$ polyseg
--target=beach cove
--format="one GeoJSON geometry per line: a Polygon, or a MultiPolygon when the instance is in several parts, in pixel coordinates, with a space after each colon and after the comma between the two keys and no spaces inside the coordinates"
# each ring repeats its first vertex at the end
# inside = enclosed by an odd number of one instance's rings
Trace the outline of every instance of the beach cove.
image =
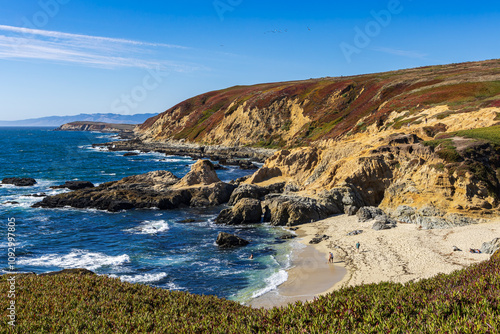
{"type": "Polygon", "coordinates": [[[249,304],[253,307],[280,307],[296,301],[310,301],[317,297],[347,287],[384,282],[406,283],[449,273],[489,259],[489,254],[470,253],[468,249],[479,249],[482,244],[500,236],[500,220],[496,219],[486,223],[446,229],[425,230],[414,224],[398,224],[396,228],[382,231],[376,231],[372,229],[373,222],[358,222],[357,216],[339,215],[327,219],[299,226],[298,240],[304,247],[295,251],[293,266],[288,272],[289,280],[270,293],[256,299],[249,304]],[[328,239],[312,246],[308,243],[317,235],[328,235],[328,239]],[[330,250],[334,255],[334,264],[328,264],[327,260],[330,250]],[[363,230],[361,234],[350,236],[346,234],[355,230],[363,230]],[[356,250],[356,242],[360,242],[360,250],[356,250]],[[453,251],[454,245],[461,251],[453,251]]]}

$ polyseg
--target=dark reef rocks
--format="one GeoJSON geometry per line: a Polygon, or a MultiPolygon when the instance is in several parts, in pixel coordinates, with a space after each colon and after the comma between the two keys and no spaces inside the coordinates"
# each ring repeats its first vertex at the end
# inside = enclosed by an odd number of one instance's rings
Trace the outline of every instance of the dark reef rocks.
{"type": "Polygon", "coordinates": [[[64,189],[66,188],[72,190],[78,190],[88,188],[93,188],[94,184],[88,181],[67,181],[62,185],[49,187],[52,189],[64,189]]]}
{"type": "Polygon", "coordinates": [[[228,248],[245,246],[249,244],[249,241],[243,239],[237,236],[228,233],[222,232],[220,232],[216,240],[217,245],[221,248],[228,248]]]}
{"type": "Polygon", "coordinates": [[[67,206],[78,208],[94,208],[113,212],[137,208],[157,208],[162,210],[173,209],[181,207],[197,207],[219,205],[227,202],[235,186],[220,181],[217,176],[212,163],[205,160],[199,160],[192,167],[190,172],[181,180],[170,172],[166,171],[155,171],[144,174],[127,177],[121,180],[102,184],[97,187],[77,190],[67,193],[47,197],[32,207],[53,208],[59,208],[67,206]]]}
{"type": "Polygon", "coordinates": [[[35,179],[31,178],[22,178],[14,177],[12,178],[4,178],[2,181],[3,184],[10,184],[21,187],[33,186],[33,185],[37,184],[37,181],[35,179]]]}

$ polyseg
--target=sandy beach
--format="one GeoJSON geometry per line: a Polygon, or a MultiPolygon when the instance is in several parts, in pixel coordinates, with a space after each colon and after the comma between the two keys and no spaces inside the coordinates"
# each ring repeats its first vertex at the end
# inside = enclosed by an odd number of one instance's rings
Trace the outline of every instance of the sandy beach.
{"type": "Polygon", "coordinates": [[[449,273],[488,259],[490,255],[469,253],[470,248],[479,249],[483,243],[500,236],[500,218],[487,223],[447,229],[423,230],[413,224],[400,224],[395,228],[390,230],[376,231],[372,229],[373,222],[359,222],[356,216],[339,215],[320,221],[299,226],[298,241],[307,246],[294,253],[293,266],[288,272],[288,280],[276,289],[252,301],[251,307],[263,307],[282,306],[295,301],[310,301],[316,296],[328,293],[343,287],[389,281],[402,283],[432,277],[440,273],[449,273]],[[309,241],[317,235],[330,237],[316,245],[309,245],[309,241]],[[327,264],[327,258],[330,251],[334,254],[334,264],[327,264]],[[355,230],[362,230],[362,233],[354,236],[346,235],[355,230]],[[356,250],[356,242],[360,242],[360,249],[356,250]],[[462,251],[453,251],[454,246],[458,247],[462,251]]]}

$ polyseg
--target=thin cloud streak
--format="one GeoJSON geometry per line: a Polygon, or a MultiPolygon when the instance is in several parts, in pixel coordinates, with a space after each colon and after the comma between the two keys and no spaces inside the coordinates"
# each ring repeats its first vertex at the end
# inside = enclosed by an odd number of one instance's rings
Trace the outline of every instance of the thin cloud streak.
{"type": "Polygon", "coordinates": [[[144,46],[162,47],[182,49],[189,49],[188,47],[177,45],[158,43],[154,43],[131,40],[115,38],[104,37],[87,35],[75,34],[54,31],[50,31],[35,29],[2,25],[0,25],[0,31],[6,31],[18,33],[26,35],[37,35],[47,37],[57,38],[62,39],[78,40],[82,41],[82,40],[102,42],[106,42],[144,46]]]}
{"type": "Polygon", "coordinates": [[[414,51],[409,51],[397,49],[382,47],[379,47],[371,49],[378,52],[380,52],[394,55],[412,58],[423,58],[429,55],[427,54],[426,54],[414,51]]]}
{"type": "Polygon", "coordinates": [[[71,63],[85,66],[111,68],[122,67],[149,68],[163,68],[178,72],[189,72],[199,69],[200,65],[164,60],[159,60],[154,58],[167,59],[172,52],[182,52],[191,49],[183,46],[173,45],[94,36],[71,34],[60,32],[15,27],[0,25],[0,30],[5,33],[0,35],[0,59],[35,59],[65,63],[71,63]]]}

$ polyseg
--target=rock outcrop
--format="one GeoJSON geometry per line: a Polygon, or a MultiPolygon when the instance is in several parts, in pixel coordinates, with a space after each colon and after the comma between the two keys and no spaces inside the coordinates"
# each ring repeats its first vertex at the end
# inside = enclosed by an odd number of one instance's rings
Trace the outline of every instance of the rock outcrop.
{"type": "Polygon", "coordinates": [[[63,185],[50,187],[50,188],[55,189],[65,189],[76,190],[88,188],[93,188],[94,184],[88,181],[66,181],[63,185]]]}
{"type": "Polygon", "coordinates": [[[213,173],[213,164],[198,160],[186,177],[180,180],[169,171],[156,171],[144,174],[127,177],[121,180],[102,184],[97,187],[78,190],[67,193],[46,197],[40,202],[36,203],[33,207],[56,208],[68,206],[76,208],[94,208],[113,212],[135,208],[156,208],[164,210],[190,206],[197,207],[219,205],[227,202],[235,186],[221,182],[213,173]]]}
{"type": "Polygon", "coordinates": [[[267,196],[263,202],[264,212],[264,222],[270,222],[271,225],[280,226],[292,226],[319,220],[341,212],[339,208],[333,203],[324,199],[317,199],[293,195],[280,195],[272,194],[267,196]]]}
{"type": "Polygon", "coordinates": [[[21,187],[33,186],[33,185],[37,184],[37,181],[35,179],[31,178],[22,178],[14,177],[12,178],[4,178],[2,181],[3,184],[10,184],[21,187]]]}
{"type": "Polygon", "coordinates": [[[186,174],[179,182],[175,184],[175,188],[179,188],[197,186],[203,186],[210,185],[215,183],[220,182],[220,180],[217,175],[214,165],[208,160],[199,160],[191,166],[191,171],[186,174]]]}
{"type": "Polygon", "coordinates": [[[216,219],[216,223],[221,224],[232,225],[249,224],[253,224],[260,223],[262,215],[262,210],[260,200],[248,198],[244,198],[239,201],[231,208],[226,209],[222,210],[216,219]]]}
{"type": "Polygon", "coordinates": [[[245,246],[249,244],[249,241],[243,239],[237,236],[228,233],[222,232],[220,232],[216,240],[216,244],[221,248],[228,248],[245,246]]]}
{"type": "Polygon", "coordinates": [[[494,254],[496,251],[500,249],[500,238],[496,238],[491,241],[492,242],[487,242],[483,243],[481,249],[480,249],[482,253],[490,254],[494,254]]]}

